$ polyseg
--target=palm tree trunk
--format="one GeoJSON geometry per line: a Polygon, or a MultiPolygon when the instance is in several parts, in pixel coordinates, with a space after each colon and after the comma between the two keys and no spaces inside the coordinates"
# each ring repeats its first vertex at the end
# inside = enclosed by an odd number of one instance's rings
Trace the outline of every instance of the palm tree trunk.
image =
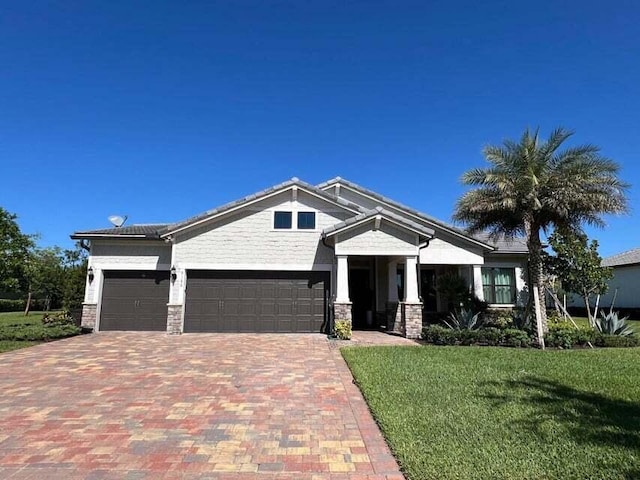
{"type": "MultiPolygon", "coordinates": [[[[528,287],[537,286],[540,304],[540,312],[543,332],[547,333],[548,329],[546,310],[546,295],[544,282],[544,278],[542,254],[542,243],[540,239],[540,227],[531,223],[530,221],[525,221],[525,230],[527,237],[527,244],[529,252],[529,259],[530,277],[532,281],[528,287]]],[[[532,293],[529,297],[529,302],[534,302],[532,293]]]]}

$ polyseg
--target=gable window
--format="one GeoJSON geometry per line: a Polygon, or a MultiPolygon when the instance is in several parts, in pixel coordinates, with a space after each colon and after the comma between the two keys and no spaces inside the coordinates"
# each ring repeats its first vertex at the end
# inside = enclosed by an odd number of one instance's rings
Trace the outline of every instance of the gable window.
{"type": "Polygon", "coordinates": [[[484,300],[491,304],[514,304],[516,295],[515,286],[515,268],[482,268],[482,280],[483,284],[484,300]]]}
{"type": "Polygon", "coordinates": [[[315,229],[315,212],[297,212],[297,229],[315,229]]]}
{"type": "Polygon", "coordinates": [[[292,212],[288,211],[276,211],[274,214],[274,229],[292,229],[292,212]]]}

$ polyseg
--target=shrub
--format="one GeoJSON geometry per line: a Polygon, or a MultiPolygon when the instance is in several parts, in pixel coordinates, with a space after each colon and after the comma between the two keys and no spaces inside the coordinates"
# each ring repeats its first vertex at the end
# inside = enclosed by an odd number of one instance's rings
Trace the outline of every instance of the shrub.
{"type": "Polygon", "coordinates": [[[350,340],[352,336],[352,325],[350,321],[344,320],[336,320],[334,328],[334,333],[337,338],[341,340],[350,340]]]}
{"type": "Polygon", "coordinates": [[[503,332],[499,328],[493,327],[486,327],[478,330],[477,329],[476,342],[491,345],[498,345],[502,342],[503,332]]]}
{"type": "Polygon", "coordinates": [[[25,309],[25,300],[4,299],[0,299],[0,312],[14,312],[21,311],[25,309]]]}
{"type": "Polygon", "coordinates": [[[533,343],[533,339],[531,335],[526,331],[519,329],[511,328],[502,330],[502,344],[506,346],[513,347],[530,347],[533,343]]]}
{"type": "Polygon", "coordinates": [[[604,334],[624,336],[633,335],[633,330],[625,323],[628,317],[620,318],[619,319],[618,312],[610,312],[608,314],[601,310],[601,318],[595,318],[595,325],[598,331],[604,334]]]}
{"type": "Polygon", "coordinates": [[[632,336],[609,335],[607,334],[596,334],[595,345],[602,347],[640,347],[640,337],[632,336]]]}
{"type": "Polygon", "coordinates": [[[57,325],[52,326],[38,325],[27,325],[5,326],[0,327],[0,340],[19,341],[47,341],[77,335],[82,331],[74,325],[57,325]]]}
{"type": "Polygon", "coordinates": [[[482,324],[479,320],[480,316],[480,312],[474,314],[472,310],[463,308],[458,311],[451,312],[447,320],[442,320],[450,329],[461,330],[471,330],[479,328],[482,324]]]}
{"type": "Polygon", "coordinates": [[[42,323],[47,326],[66,325],[73,325],[76,323],[74,319],[69,314],[67,311],[62,311],[54,314],[45,313],[42,319],[42,323]]]}
{"type": "Polygon", "coordinates": [[[452,345],[457,342],[457,338],[456,331],[450,329],[439,325],[432,325],[424,328],[422,334],[422,338],[426,341],[438,345],[452,345]]]}
{"type": "Polygon", "coordinates": [[[564,323],[557,324],[549,324],[549,331],[545,336],[545,344],[550,347],[555,347],[569,349],[575,346],[585,346],[589,343],[594,343],[596,336],[596,332],[590,328],[586,327],[578,328],[572,327],[564,323]]]}
{"type": "Polygon", "coordinates": [[[482,318],[482,323],[486,326],[490,326],[500,328],[505,328],[512,323],[514,315],[514,311],[510,308],[506,309],[501,309],[493,308],[495,309],[490,309],[483,313],[482,318]]]}

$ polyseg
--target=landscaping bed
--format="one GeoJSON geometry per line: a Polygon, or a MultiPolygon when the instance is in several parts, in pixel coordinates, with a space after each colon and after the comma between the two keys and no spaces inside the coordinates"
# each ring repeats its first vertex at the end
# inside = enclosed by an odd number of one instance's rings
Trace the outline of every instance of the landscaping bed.
{"type": "Polygon", "coordinates": [[[544,352],[536,349],[481,347],[426,347],[371,347],[343,348],[342,352],[389,444],[410,480],[441,479],[528,479],[573,478],[623,479],[640,478],[640,349],[557,350],[544,352]]]}
{"type": "Polygon", "coordinates": [[[46,319],[42,312],[34,312],[27,316],[17,312],[0,313],[0,352],[18,349],[33,345],[40,342],[45,342],[77,335],[81,333],[81,329],[75,325],[74,320],[62,312],[58,312],[50,313],[46,319]]]}

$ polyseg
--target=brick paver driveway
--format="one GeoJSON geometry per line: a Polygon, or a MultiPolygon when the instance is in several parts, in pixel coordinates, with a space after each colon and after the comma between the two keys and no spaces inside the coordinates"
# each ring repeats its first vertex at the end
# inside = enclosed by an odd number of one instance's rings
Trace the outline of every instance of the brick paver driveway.
{"type": "Polygon", "coordinates": [[[345,479],[403,479],[338,351],[322,335],[287,335],[197,334],[177,336],[133,332],[86,335],[0,355],[0,478],[28,479],[184,479],[188,478],[324,480],[345,479]]]}

